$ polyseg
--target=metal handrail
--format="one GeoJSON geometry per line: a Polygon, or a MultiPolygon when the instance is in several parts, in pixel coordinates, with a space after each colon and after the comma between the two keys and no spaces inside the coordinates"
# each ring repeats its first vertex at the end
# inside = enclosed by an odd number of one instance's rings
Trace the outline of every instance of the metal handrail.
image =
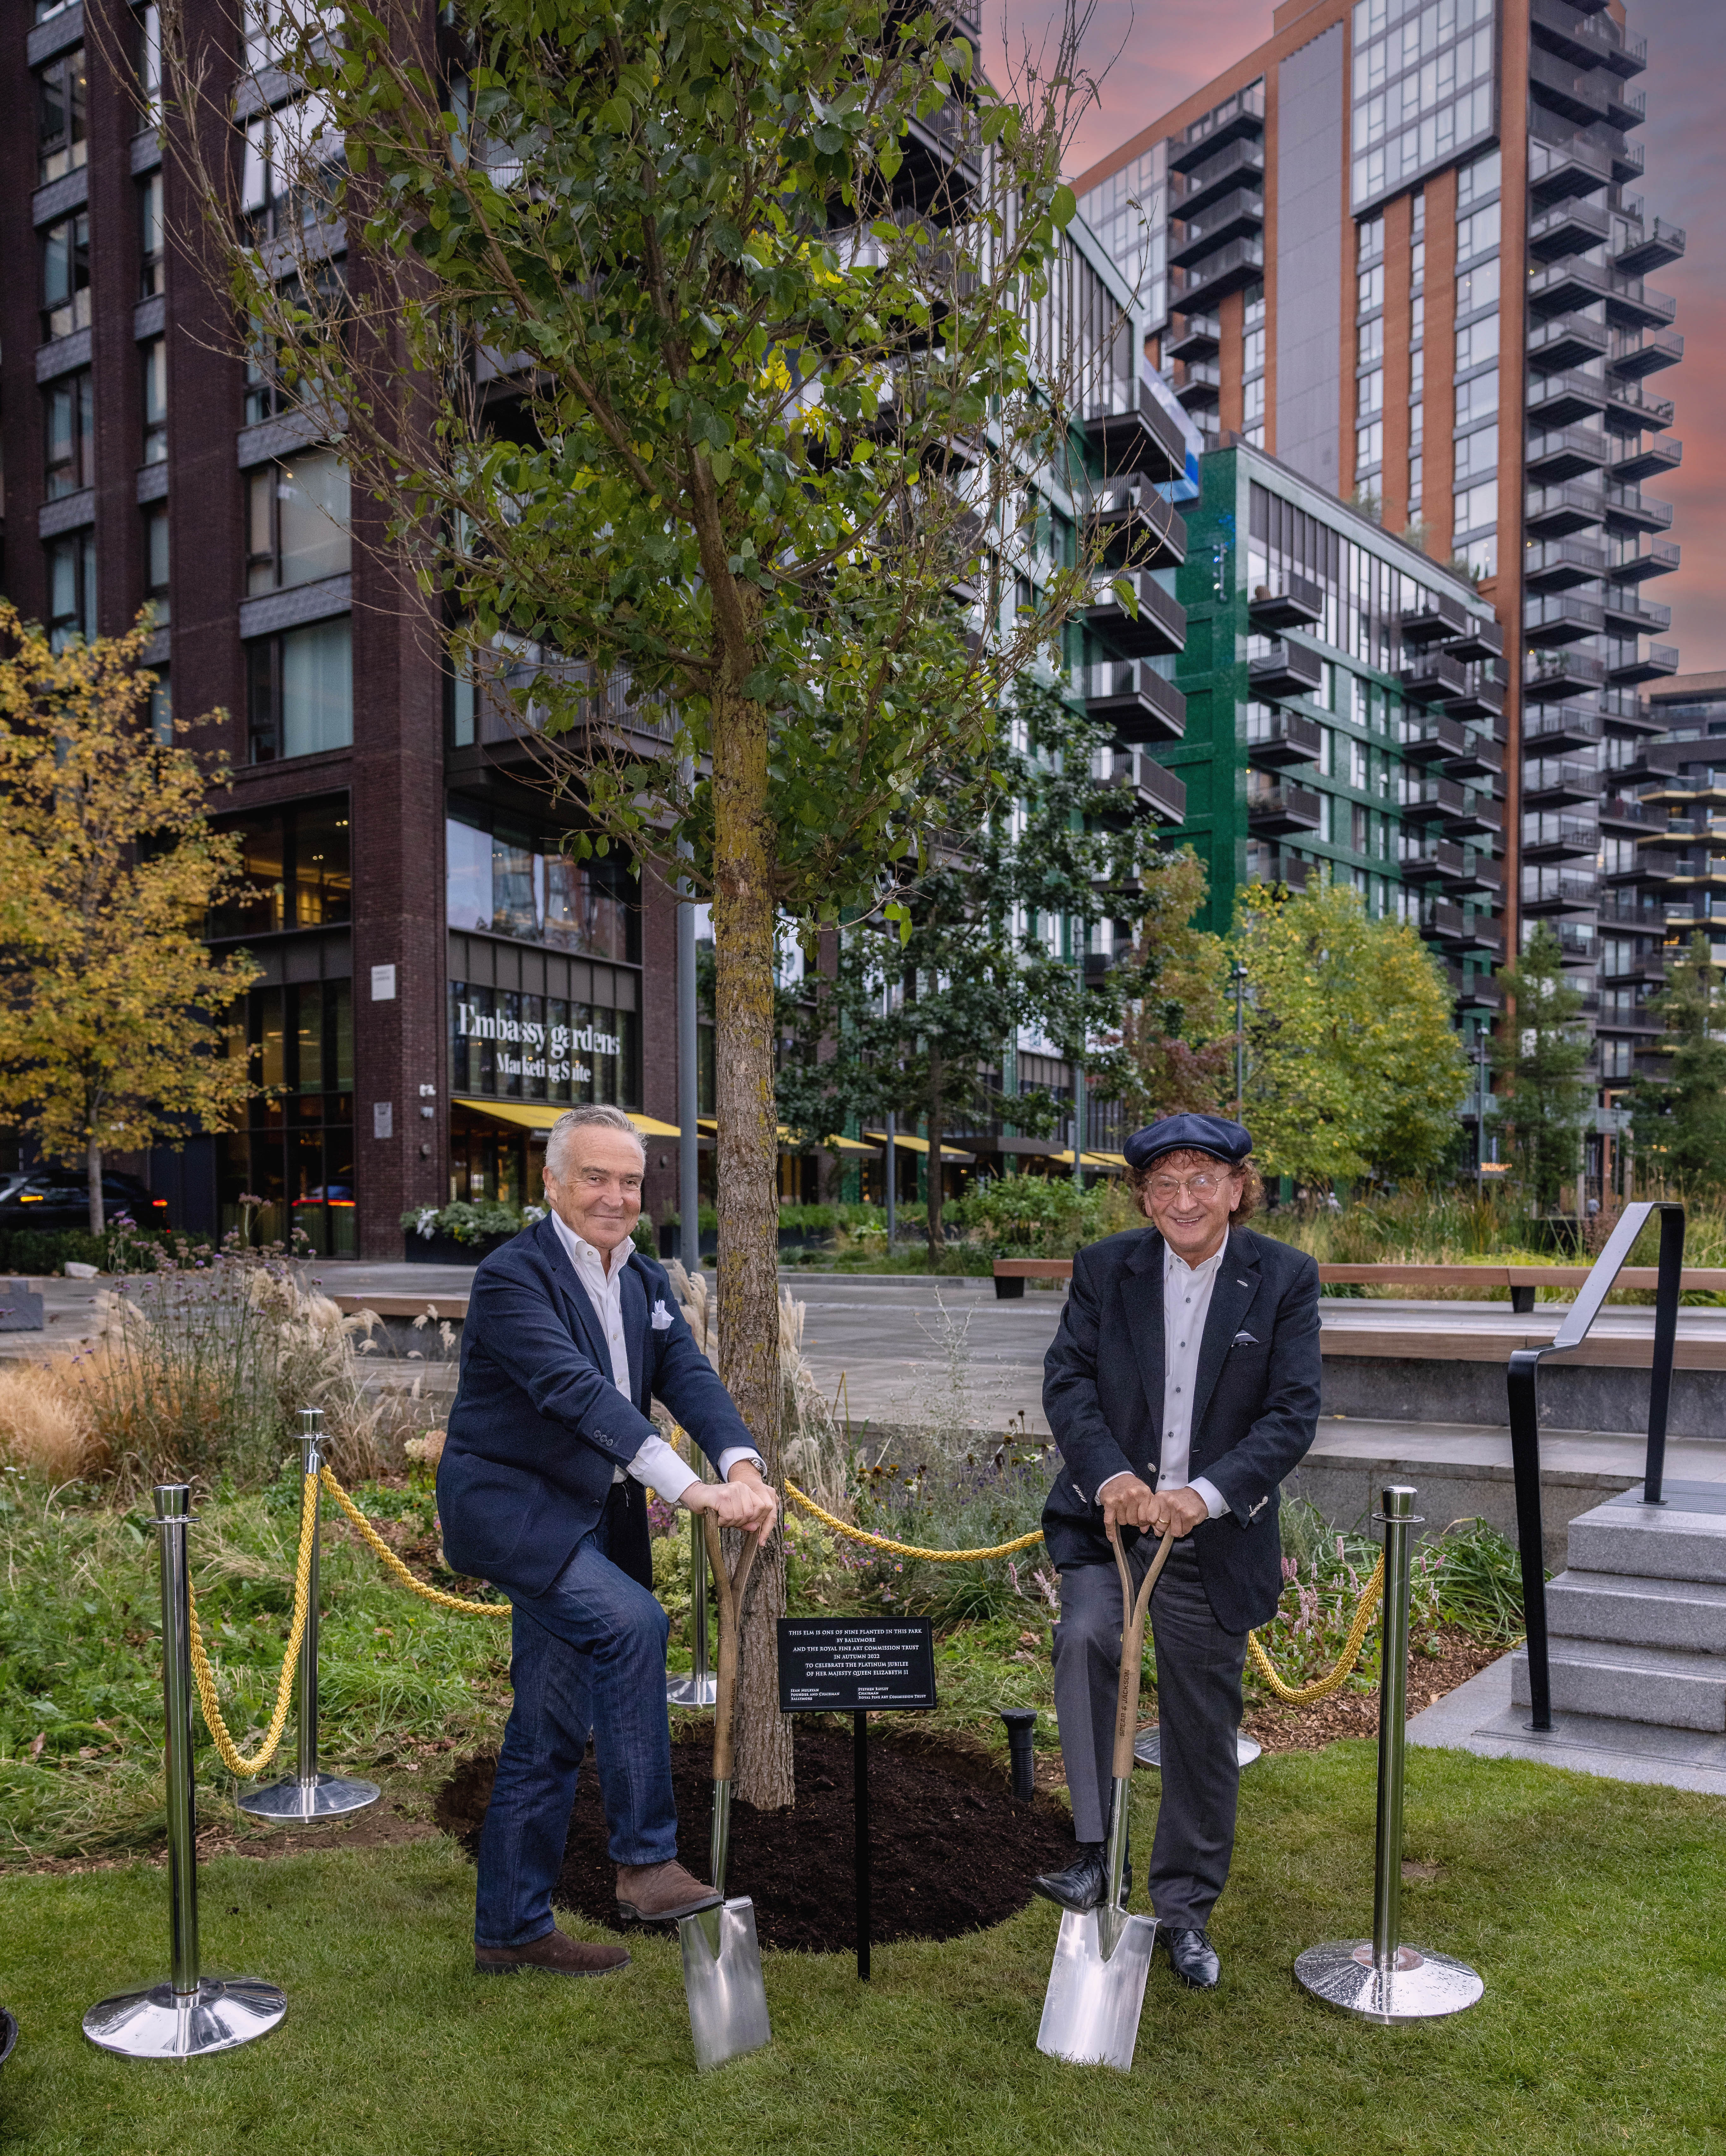
{"type": "Polygon", "coordinates": [[[1549,1732],[1552,1727],[1546,1614],[1537,1389],[1538,1371],[1544,1359],[1580,1347],[1651,1215],[1660,1214],[1661,1227],[1643,1504],[1662,1506],[1665,1446],[1683,1261],[1685,1209],[1671,1201],[1641,1201],[1626,1207],[1562,1325],[1549,1344],[1513,1350],[1506,1371],[1533,1729],[1549,1732]]]}

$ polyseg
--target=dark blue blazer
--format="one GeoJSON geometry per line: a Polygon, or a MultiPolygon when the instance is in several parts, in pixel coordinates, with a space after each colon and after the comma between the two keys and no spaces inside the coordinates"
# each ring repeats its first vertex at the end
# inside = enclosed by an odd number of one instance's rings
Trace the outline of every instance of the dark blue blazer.
{"type": "MultiPolygon", "coordinates": [[[[1229,1512],[1195,1528],[1191,1537],[1211,1612],[1226,1629],[1242,1632],[1269,1621],[1282,1589],[1277,1489],[1313,1444],[1320,1406],[1319,1270],[1313,1258],[1278,1240],[1232,1229],[1214,1284],[1201,1346],[1192,1413],[1189,1477],[1204,1475],[1222,1493],[1229,1512]]],[[[1096,1492],[1113,1476],[1129,1471],[1154,1485],[1159,1468],[1165,1378],[1163,1237],[1148,1227],[1089,1245],[1077,1255],[1067,1307],[1046,1358],[1043,1405],[1063,1462],[1042,1517],[1050,1555],[1058,1568],[1113,1563],[1096,1492]]]]}
{"type": "MultiPolygon", "coordinates": [[[[599,1518],[612,1491],[614,1468],[627,1466],[646,1440],[660,1433],[648,1414],[653,1399],[660,1399],[715,1465],[726,1450],[755,1445],[732,1399],[689,1332],[663,1267],[638,1251],[628,1250],[620,1295],[632,1384],[628,1399],[616,1388],[601,1322],[548,1216],[484,1258],[474,1274],[462,1341],[458,1388],[437,1476],[438,1512],[446,1558],[454,1569],[530,1596],[545,1591],[599,1518]],[[654,1328],[655,1309],[668,1313],[670,1322],[654,1328]]],[[[633,1532],[626,1568],[639,1575],[645,1553],[645,1511],[640,1484],[625,1485],[633,1532]]]]}

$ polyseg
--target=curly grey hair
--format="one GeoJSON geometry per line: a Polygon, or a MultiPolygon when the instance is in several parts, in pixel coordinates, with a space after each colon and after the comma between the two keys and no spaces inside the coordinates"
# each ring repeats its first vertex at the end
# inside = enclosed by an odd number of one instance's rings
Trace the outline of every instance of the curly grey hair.
{"type": "Polygon", "coordinates": [[[578,1130],[594,1127],[619,1131],[633,1140],[641,1152],[644,1168],[647,1152],[640,1133],[623,1109],[610,1104],[593,1103],[574,1107],[560,1116],[549,1132],[546,1144],[545,1168],[555,1178],[561,1178],[566,1172],[565,1158],[569,1142],[578,1130]]]}

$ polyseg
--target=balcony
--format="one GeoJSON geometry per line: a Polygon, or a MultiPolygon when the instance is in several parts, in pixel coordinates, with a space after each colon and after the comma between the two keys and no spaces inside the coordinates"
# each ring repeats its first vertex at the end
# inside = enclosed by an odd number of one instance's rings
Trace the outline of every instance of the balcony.
{"type": "Polygon", "coordinates": [[[1096,482],[1092,492],[1090,524],[1093,538],[1101,546],[1104,565],[1114,570],[1140,569],[1181,563],[1186,555],[1186,529],[1182,517],[1144,475],[1135,473],[1096,482]]]}
{"type": "Polygon", "coordinates": [[[1283,885],[1293,892],[1305,890],[1309,878],[1309,865],[1264,842],[1249,840],[1245,850],[1246,880],[1268,885],[1283,885]]]}
{"type": "Polygon", "coordinates": [[[1418,844],[1411,844],[1398,861],[1399,874],[1405,883],[1438,884],[1454,888],[1467,880],[1468,873],[1465,849],[1456,841],[1431,836],[1418,844]]]}
{"type": "Polygon", "coordinates": [[[1662,436],[1636,442],[1610,461],[1609,474],[1613,484],[1636,483],[1674,471],[1682,459],[1682,443],[1662,436]]]}
{"type": "Polygon", "coordinates": [[[1684,354],[1683,336],[1671,330],[1656,330],[1646,332],[1613,332],[1611,337],[1607,364],[1613,373],[1629,378],[1641,379],[1655,372],[1680,363],[1684,354]]]}
{"type": "Polygon", "coordinates": [[[1108,725],[1120,741],[1128,744],[1181,740],[1185,732],[1186,700],[1181,691],[1146,662],[1132,660],[1094,664],[1082,670],[1084,701],[1088,717],[1108,725]]]}
{"type": "Polygon", "coordinates": [[[1085,608],[1086,624],[1124,657],[1167,656],[1183,649],[1186,639],[1186,610],[1147,572],[1124,572],[1098,582],[1093,588],[1091,603],[1085,608]]]}
{"type": "Polygon", "coordinates": [[[1265,213],[1263,194],[1256,189],[1238,187],[1217,195],[1202,205],[1170,204],[1170,213],[1183,223],[1183,237],[1170,247],[1168,260],[1185,270],[1191,270],[1221,245],[1231,240],[1255,237],[1262,233],[1265,213]]]}
{"type": "Polygon", "coordinates": [[[1138,474],[1155,482],[1186,478],[1186,449],[1183,431],[1141,377],[1128,382],[1115,381],[1110,394],[1097,398],[1084,414],[1083,429],[1088,444],[1109,476],[1138,474]]]}
{"type": "Polygon", "coordinates": [[[1318,583],[1289,572],[1280,578],[1277,587],[1258,586],[1247,608],[1253,632],[1262,634],[1277,634],[1291,629],[1309,629],[1323,620],[1325,596],[1318,583]]]}
{"type": "Polygon", "coordinates": [[[1643,495],[1635,485],[1615,483],[1608,485],[1604,492],[1603,516],[1608,531],[1617,536],[1636,531],[1651,532],[1668,529],[1674,517],[1672,504],[1643,495]]]}
{"type": "Polygon", "coordinates": [[[1663,811],[1653,809],[1637,798],[1617,793],[1602,793],[1596,813],[1603,831],[1620,835],[1640,836],[1654,834],[1664,829],[1667,820],[1663,811]]]}
{"type": "Polygon", "coordinates": [[[1249,774],[1247,808],[1249,831],[1261,834],[1315,833],[1321,828],[1322,797],[1315,791],[1287,780],[1255,784],[1258,774],[1249,774]]]}
{"type": "Polygon", "coordinates": [[[1462,634],[1447,639],[1442,646],[1447,654],[1466,663],[1501,660],[1503,653],[1503,634],[1502,626],[1494,618],[1472,619],[1462,634]]]}
{"type": "Polygon", "coordinates": [[[1498,778],[1503,769],[1503,747],[1496,736],[1478,730],[1466,732],[1462,752],[1447,760],[1447,775],[1457,778],[1498,778]]]}
{"type": "Polygon", "coordinates": [[[1606,671],[1604,661],[1570,648],[1529,652],[1524,665],[1524,685],[1525,696],[1531,701],[1542,702],[1565,698],[1606,685],[1606,671]]]}
{"type": "Polygon", "coordinates": [[[1523,817],[1522,858],[1529,862],[1554,862],[1569,860],[1592,860],[1600,844],[1599,827],[1593,819],[1554,812],[1530,814],[1523,817]]]}
{"type": "Polygon", "coordinates": [[[1216,409],[1220,402],[1220,367],[1212,361],[1192,361],[1186,363],[1173,382],[1174,393],[1184,408],[1191,412],[1216,409]]]}
{"type": "Polygon", "coordinates": [[[1171,148],[1167,160],[1170,172],[1189,173],[1204,165],[1215,150],[1239,141],[1261,141],[1264,126],[1264,85],[1261,79],[1237,93],[1189,126],[1178,146],[1171,148]]]}
{"type": "Polygon", "coordinates": [[[1548,595],[1601,579],[1607,572],[1607,554],[1604,547],[1575,537],[1531,544],[1525,548],[1524,573],[1524,591],[1548,595]]]}
{"type": "Polygon", "coordinates": [[[1420,779],[1404,778],[1399,783],[1399,801],[1405,822],[1413,824],[1431,824],[1465,815],[1467,807],[1467,791],[1459,782],[1444,778],[1426,777],[1420,779]]]}
{"type": "Polygon", "coordinates": [[[1686,231],[1657,217],[1643,223],[1639,236],[1616,256],[1615,264],[1621,273],[1636,276],[1663,268],[1682,257],[1686,251],[1687,238],[1686,231]]]}
{"type": "Polygon", "coordinates": [[[1406,762],[1427,765],[1464,755],[1468,745],[1468,737],[1462,724],[1448,716],[1434,716],[1422,719],[1406,718],[1400,723],[1399,737],[1401,753],[1406,762]]]}
{"type": "Polygon", "coordinates": [[[1647,394],[1640,384],[1608,376],[1605,424],[1616,435],[1631,435],[1665,429],[1673,423],[1676,410],[1672,400],[1647,394]]]}
{"type": "Polygon", "coordinates": [[[1561,537],[1599,526],[1606,513],[1605,491],[1602,485],[1573,482],[1529,490],[1524,520],[1526,532],[1542,540],[1561,537]]]}
{"type": "Polygon", "coordinates": [[[1526,413],[1530,427],[1548,430],[1568,427],[1589,419],[1600,419],[1610,401],[1606,382],[1570,370],[1535,376],[1529,385],[1526,413]]]}
{"type": "Polygon", "coordinates": [[[1461,720],[1498,719],[1503,714],[1504,687],[1496,678],[1488,678],[1483,667],[1473,684],[1450,700],[1447,707],[1451,716],[1461,720]]]}
{"type": "Polygon", "coordinates": [[[1549,923],[1559,941],[1562,964],[1576,966],[1594,964],[1599,956],[1595,923],[1575,919],[1559,919],[1549,923]]]}
{"type": "Polygon", "coordinates": [[[1528,808],[1553,810],[1595,801],[1601,792],[1602,778],[1591,764],[1570,759],[1536,758],[1524,765],[1522,798],[1528,808]]]}
{"type": "Polygon", "coordinates": [[[1561,646],[1602,633],[1605,619],[1601,606],[1591,600],[1560,593],[1532,595],[1524,603],[1524,635],[1528,644],[1543,648],[1561,646]]]}
{"type": "Polygon", "coordinates": [[[1605,244],[1610,236],[1611,217],[1606,205],[1574,198],[1536,214],[1529,226],[1529,253],[1535,259],[1546,264],[1605,244]]]}
{"type": "Polygon", "coordinates": [[[1554,701],[1533,706],[1524,712],[1521,733],[1526,753],[1544,755],[1568,749],[1578,749],[1597,744],[1604,738],[1604,721],[1599,711],[1592,708],[1554,701]]]}
{"type": "Polygon", "coordinates": [[[1207,310],[1229,295],[1264,278],[1265,256],[1262,237],[1232,240],[1188,270],[1170,270],[1170,305],[1177,311],[1207,310]]]}
{"type": "Polygon", "coordinates": [[[1496,934],[1490,921],[1470,916],[1461,905],[1448,898],[1428,897],[1421,901],[1417,926],[1421,937],[1461,952],[1467,950],[1503,948],[1502,933],[1496,934]]]}
{"type": "Polygon", "coordinates": [[[1621,583],[1639,582],[1675,572],[1680,566],[1681,549],[1675,542],[1636,539],[1615,542],[1609,550],[1607,572],[1616,580],[1621,583]]]}
{"type": "Polygon", "coordinates": [[[1323,686],[1323,662],[1318,653],[1309,645],[1280,639],[1273,643],[1268,654],[1248,660],[1249,690],[1254,696],[1273,700],[1294,696],[1311,696],[1323,686]]]}
{"type": "Polygon", "coordinates": [[[1539,208],[1597,193],[1611,182],[1611,164],[1606,150],[1580,135],[1554,146],[1536,138],[1529,141],[1529,187],[1532,200],[1539,208]]]}
{"type": "Polygon", "coordinates": [[[1397,626],[1405,644],[1421,645],[1441,639],[1452,639],[1467,633],[1471,624],[1467,609],[1461,598],[1445,593],[1423,594],[1419,605],[1398,617],[1397,626]]]}
{"type": "Polygon", "coordinates": [[[1639,179],[1645,169],[1646,156],[1644,145],[1616,131],[1610,131],[1606,137],[1613,181],[1620,185],[1639,179]]]}
{"type": "Polygon", "coordinates": [[[1185,819],[1186,787],[1177,776],[1138,748],[1109,748],[1093,757],[1092,776],[1098,783],[1114,790],[1127,819],[1140,814],[1151,815],[1162,823],[1179,824],[1185,819]]]}
{"type": "Polygon", "coordinates": [[[1617,883],[1630,883],[1657,891],[1679,880],[1685,874],[1686,864],[1682,855],[1663,850],[1656,844],[1642,847],[1632,868],[1615,875],[1611,880],[1617,883]]]}
{"type": "Polygon", "coordinates": [[[1262,141],[1259,137],[1242,136],[1216,149],[1184,173],[1175,170],[1170,177],[1169,214],[1181,218],[1245,184],[1256,182],[1262,187],[1265,168],[1262,141]]]}
{"type": "Polygon", "coordinates": [[[1464,971],[1459,968],[1452,969],[1452,986],[1457,1004],[1467,1009],[1500,1009],[1503,1005],[1503,992],[1488,973],[1482,971],[1464,971]]]}
{"type": "Polygon", "coordinates": [[[1165,338],[1162,349],[1165,359],[1187,364],[1215,357],[1220,348],[1221,336],[1220,325],[1216,318],[1193,312],[1183,317],[1183,326],[1178,333],[1173,331],[1165,338]]]}
{"type": "Polygon", "coordinates": [[[1615,274],[1605,265],[1590,263],[1577,257],[1570,257],[1530,273],[1527,288],[1530,312],[1541,321],[1605,300],[1615,274]]]}
{"type": "Polygon", "coordinates": [[[1504,863],[1476,849],[1471,865],[1452,887],[1459,895],[1472,893],[1488,896],[1494,905],[1502,903],[1504,884],[1504,863]]]}
{"type": "Polygon", "coordinates": [[[1672,296],[1647,287],[1641,280],[1611,272],[1606,298],[1608,324],[1617,328],[1669,327],[1676,316],[1677,301],[1672,296]]]}
{"type": "Polygon", "coordinates": [[[1606,673],[1612,684],[1630,685],[1677,674],[1681,657],[1677,647],[1634,638],[1614,647],[1614,655],[1608,660],[1606,673]]]}
{"type": "Polygon", "coordinates": [[[1547,916],[1591,911],[1598,895],[1598,880],[1593,874],[1577,870],[1530,866],[1522,871],[1522,908],[1524,914],[1547,916]]]}
{"type": "Polygon", "coordinates": [[[1673,612],[1670,606],[1641,600],[1634,584],[1622,587],[1609,584],[1606,588],[1604,608],[1608,633],[1622,638],[1642,634],[1663,634],[1670,630],[1673,612]]]}
{"type": "Polygon", "coordinates": [[[1604,430],[1583,427],[1572,427],[1531,434],[1524,469],[1530,481],[1544,487],[1580,478],[1586,473],[1601,470],[1607,463],[1610,453],[1609,440],[1604,430]]]}
{"type": "Polygon", "coordinates": [[[1315,762],[1323,752],[1323,729],[1316,720],[1295,711],[1253,706],[1248,708],[1247,734],[1247,760],[1252,767],[1272,768],[1315,762]]]}
{"type": "Polygon", "coordinates": [[[1529,53],[1529,90],[1532,99],[1580,127],[1607,121],[1611,108],[1608,80],[1590,66],[1580,69],[1535,44],[1529,53]]]}
{"type": "Polygon", "coordinates": [[[1606,325],[1579,316],[1564,314],[1542,321],[1529,333],[1526,347],[1529,364],[1537,373],[1572,369],[1606,354],[1612,338],[1606,325]]]}
{"type": "Polygon", "coordinates": [[[1453,837],[1500,837],[1503,828],[1503,809],[1488,788],[1475,787],[1467,789],[1462,808],[1446,811],[1443,819],[1447,829],[1453,837]]]}
{"type": "Polygon", "coordinates": [[[1647,40],[1626,33],[1607,13],[1595,11],[1592,0],[1530,0],[1531,25],[1536,42],[1578,67],[1605,69],[1611,78],[1621,79],[1640,73],[1646,65],[1647,40]]]}
{"type": "Polygon", "coordinates": [[[1399,675],[1407,699],[1423,703],[1445,702],[1462,696],[1468,687],[1467,672],[1462,663],[1442,650],[1423,654],[1413,665],[1400,670],[1399,675]]]}

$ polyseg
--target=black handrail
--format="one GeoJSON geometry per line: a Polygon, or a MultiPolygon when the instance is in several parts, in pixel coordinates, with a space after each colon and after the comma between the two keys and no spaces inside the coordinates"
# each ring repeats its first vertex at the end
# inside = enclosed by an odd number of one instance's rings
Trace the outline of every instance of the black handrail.
{"type": "Polygon", "coordinates": [[[1537,1390],[1538,1368],[1544,1359],[1580,1347],[1651,1215],[1661,1214],[1661,1229],[1643,1503],[1662,1505],[1664,1458],[1684,1248],[1684,1207],[1670,1201],[1641,1201],[1626,1207],[1562,1325],[1549,1344],[1513,1351],[1506,1372],[1533,1729],[1549,1732],[1552,1727],[1546,1613],[1537,1390]]]}

